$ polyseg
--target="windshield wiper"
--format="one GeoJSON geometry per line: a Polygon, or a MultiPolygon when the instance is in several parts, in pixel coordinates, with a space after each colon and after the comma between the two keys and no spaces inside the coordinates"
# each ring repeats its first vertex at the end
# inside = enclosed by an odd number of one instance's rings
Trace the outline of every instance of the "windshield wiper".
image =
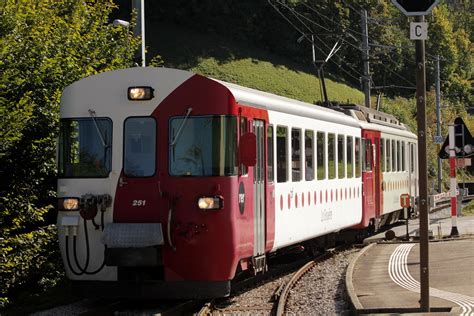
{"type": "Polygon", "coordinates": [[[108,148],[109,147],[107,143],[106,144],[105,139],[97,123],[96,118],[96,113],[94,110],[90,109],[88,111],[93,121],[99,135],[103,146],[106,148],[108,148]]]}
{"type": "Polygon", "coordinates": [[[191,106],[190,108],[187,109],[185,116],[183,120],[183,121],[179,127],[177,132],[170,144],[170,146],[172,146],[174,147],[179,138],[179,137],[192,110],[191,106]]]}

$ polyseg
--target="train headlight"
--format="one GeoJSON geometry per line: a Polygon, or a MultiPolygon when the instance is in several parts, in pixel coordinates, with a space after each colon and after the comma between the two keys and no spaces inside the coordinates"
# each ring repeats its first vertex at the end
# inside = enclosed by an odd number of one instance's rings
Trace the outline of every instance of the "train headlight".
{"type": "Polygon", "coordinates": [[[154,96],[154,89],[150,87],[146,86],[138,86],[134,87],[129,87],[128,90],[128,99],[131,100],[139,100],[137,101],[145,100],[149,100],[153,98],[154,96]]]}
{"type": "Polygon", "coordinates": [[[77,198],[61,198],[59,199],[58,200],[58,206],[59,210],[70,211],[74,211],[79,209],[79,199],[77,198]]]}
{"type": "Polygon", "coordinates": [[[224,205],[222,196],[216,196],[212,197],[202,197],[198,199],[198,205],[199,209],[206,210],[213,210],[222,209],[224,205]]]}

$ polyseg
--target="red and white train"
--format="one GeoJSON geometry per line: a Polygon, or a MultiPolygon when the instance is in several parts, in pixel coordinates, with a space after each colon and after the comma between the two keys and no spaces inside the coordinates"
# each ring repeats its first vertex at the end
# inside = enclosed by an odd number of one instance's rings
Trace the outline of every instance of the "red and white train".
{"type": "Polygon", "coordinates": [[[334,110],[223,82],[185,71],[165,68],[134,68],[97,74],[74,83],[64,90],[61,101],[61,123],[58,156],[58,230],[61,250],[67,274],[74,284],[92,294],[107,296],[188,298],[227,296],[230,292],[231,282],[239,271],[265,272],[269,255],[288,246],[303,244],[311,247],[346,229],[375,229],[384,224],[398,220],[400,214],[399,197],[402,192],[417,196],[416,136],[391,116],[359,106],[344,106],[334,110]]]}

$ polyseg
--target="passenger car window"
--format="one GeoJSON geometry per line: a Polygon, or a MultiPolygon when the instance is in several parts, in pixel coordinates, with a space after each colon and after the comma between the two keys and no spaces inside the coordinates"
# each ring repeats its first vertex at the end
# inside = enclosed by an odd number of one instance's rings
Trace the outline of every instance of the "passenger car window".
{"type": "Polygon", "coordinates": [[[267,128],[267,163],[268,181],[273,182],[274,180],[274,151],[273,138],[274,140],[273,131],[273,127],[274,126],[270,125],[267,128]]]}
{"type": "Polygon", "coordinates": [[[302,170],[301,163],[301,131],[302,130],[293,128],[291,132],[291,141],[292,147],[291,145],[292,159],[292,180],[293,182],[297,182],[302,180],[301,171],[302,170]]]}
{"type": "Polygon", "coordinates": [[[277,126],[277,182],[286,182],[288,179],[288,170],[287,151],[287,147],[288,131],[287,127],[277,126]]]}
{"type": "Polygon", "coordinates": [[[347,139],[347,144],[346,148],[347,156],[347,178],[353,178],[354,176],[354,163],[353,159],[354,153],[353,155],[354,149],[353,138],[352,136],[348,136],[347,139]]]}
{"type": "Polygon", "coordinates": [[[317,132],[317,180],[321,180],[326,178],[326,140],[325,133],[323,132],[317,132]]]}
{"type": "Polygon", "coordinates": [[[346,151],[345,144],[345,139],[344,135],[338,135],[337,138],[337,146],[338,174],[338,178],[340,179],[345,178],[345,149],[346,151]]]}
{"type": "Polygon", "coordinates": [[[380,140],[380,152],[381,160],[380,158],[381,168],[381,172],[385,172],[385,167],[386,165],[385,160],[386,162],[385,145],[385,140],[386,139],[382,138],[380,140]]]}
{"type": "Polygon", "coordinates": [[[314,161],[314,132],[311,130],[306,130],[305,133],[305,180],[307,181],[311,181],[315,178],[314,161]]]}
{"type": "Polygon", "coordinates": [[[336,141],[335,134],[329,132],[328,137],[328,179],[332,179],[336,178],[336,141]]]}

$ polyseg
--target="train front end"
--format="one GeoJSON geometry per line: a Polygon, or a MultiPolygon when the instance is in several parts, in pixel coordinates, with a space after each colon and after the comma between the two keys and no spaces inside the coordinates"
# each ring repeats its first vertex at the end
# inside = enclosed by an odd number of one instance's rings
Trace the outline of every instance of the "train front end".
{"type": "Polygon", "coordinates": [[[135,68],[104,73],[86,78],[71,85],[64,90],[61,101],[61,122],[58,152],[58,231],[61,251],[67,275],[76,287],[91,296],[185,298],[197,298],[227,296],[230,291],[230,284],[245,249],[241,241],[245,238],[234,218],[239,213],[238,115],[234,99],[228,89],[215,81],[184,71],[161,68],[135,68]]]}

